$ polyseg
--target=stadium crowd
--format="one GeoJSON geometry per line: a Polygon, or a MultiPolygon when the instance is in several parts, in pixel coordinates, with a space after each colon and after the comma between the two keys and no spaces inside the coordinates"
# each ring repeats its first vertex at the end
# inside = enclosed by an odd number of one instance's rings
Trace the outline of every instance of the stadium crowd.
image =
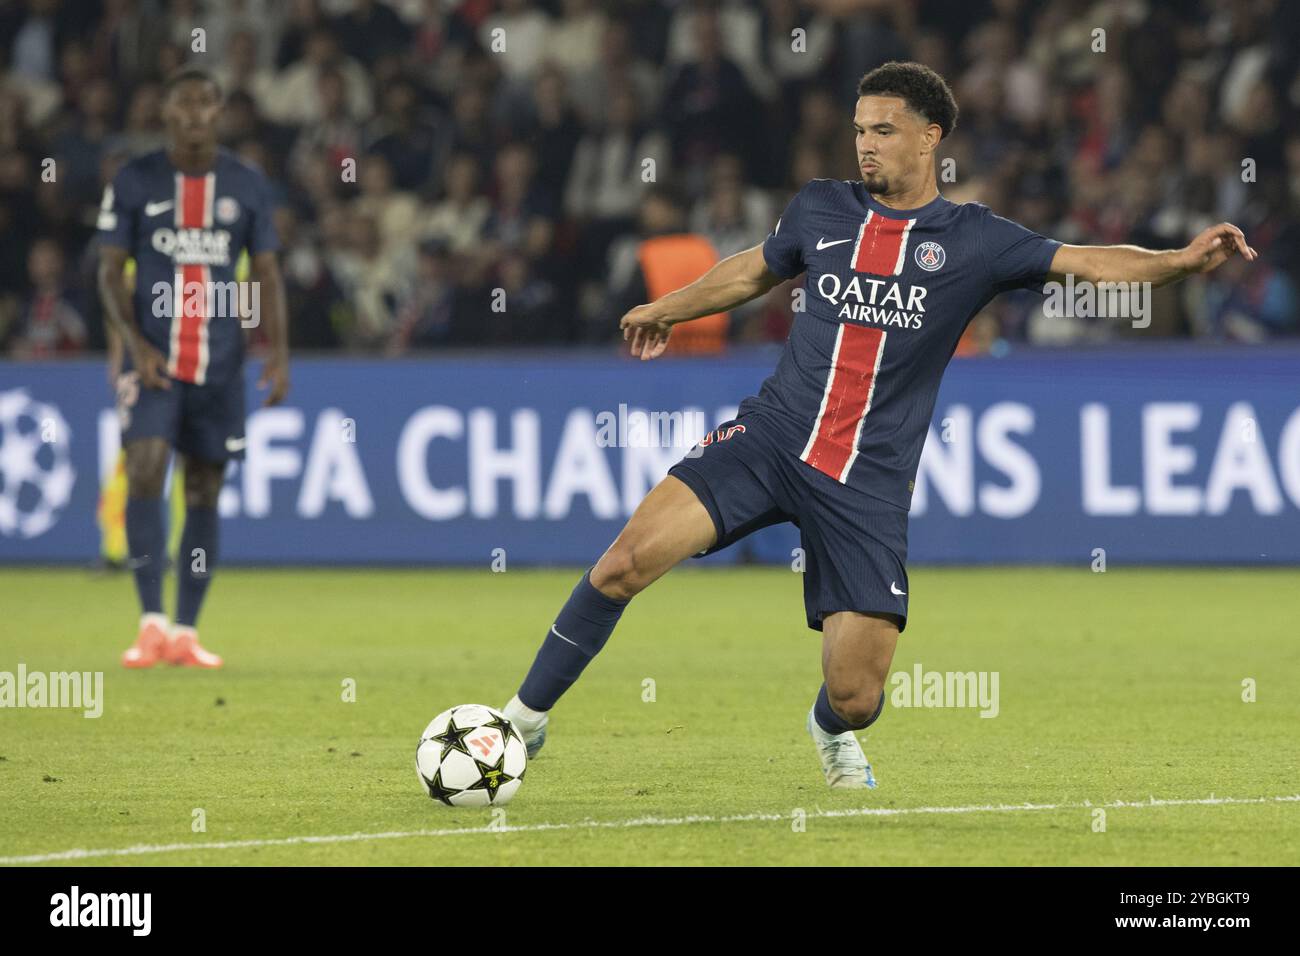
{"type": "MultiPolygon", "coordinates": [[[[1041,233],[1070,242],[1176,247],[1212,221],[1237,222],[1263,256],[1161,292],[1150,330],[1102,319],[1048,317],[1031,293],[1002,296],[973,322],[961,351],[999,350],[1008,342],[1077,343],[1135,334],[1255,341],[1296,334],[1300,271],[1300,22],[1280,0],[625,0],[285,0],[0,0],[0,352],[20,358],[73,354],[106,346],[94,279],[96,214],[105,185],[126,159],[164,145],[159,80],[184,64],[208,69],[224,89],[221,142],[274,178],[293,347],[395,354],[427,348],[621,342],[617,318],[661,282],[647,267],[645,240],[662,235],[699,237],[720,258],[762,241],[792,194],[811,177],[856,178],[851,115],[858,76],[887,59],[918,59],[947,77],[961,105],[957,129],[943,146],[940,190],[953,201],[977,200],[1041,233]]],[[[784,287],[732,315],[722,334],[729,341],[782,341],[789,327],[791,297],[784,287]]]]}

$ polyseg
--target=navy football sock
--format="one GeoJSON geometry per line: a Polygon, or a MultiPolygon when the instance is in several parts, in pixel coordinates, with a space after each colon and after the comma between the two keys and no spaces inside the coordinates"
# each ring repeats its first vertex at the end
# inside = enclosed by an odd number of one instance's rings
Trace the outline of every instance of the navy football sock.
{"type": "Polygon", "coordinates": [[[886,694],[882,690],[878,706],[874,714],[864,723],[858,726],[852,726],[848,724],[831,708],[828,698],[826,685],[824,681],[817,696],[814,708],[814,717],[823,731],[830,734],[838,734],[867,728],[877,720],[882,712],[886,694]]]}
{"type": "Polygon", "coordinates": [[[192,507],[187,509],[178,558],[176,624],[191,627],[195,625],[216,562],[218,541],[218,516],[215,508],[200,508],[192,507]]]}
{"type": "Polygon", "coordinates": [[[127,498],[125,521],[129,553],[142,613],[162,613],[162,578],[165,542],[161,502],[160,498],[127,498]]]}
{"type": "Polygon", "coordinates": [[[577,584],[545,638],[525,679],[519,689],[518,696],[525,706],[538,711],[548,711],[577,679],[585,667],[606,643],[629,600],[616,600],[603,594],[590,583],[590,567],[577,584]]]}

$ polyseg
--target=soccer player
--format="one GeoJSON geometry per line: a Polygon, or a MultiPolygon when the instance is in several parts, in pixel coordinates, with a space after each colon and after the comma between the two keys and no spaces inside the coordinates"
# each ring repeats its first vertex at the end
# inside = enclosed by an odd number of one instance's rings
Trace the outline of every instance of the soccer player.
{"type": "Polygon", "coordinates": [[[217,145],[216,123],[223,101],[215,80],[200,70],[184,69],[166,81],[162,108],[168,147],[126,163],[105,191],[98,220],[101,242],[98,282],[106,313],[126,345],[124,369],[117,382],[117,403],[127,470],[126,530],[130,560],[142,613],[136,642],[122,655],[123,666],[142,669],[163,661],[182,666],[219,667],[223,660],[200,645],[195,624],[218,557],[217,503],[228,459],[244,457],[244,324],[264,323],[272,347],[259,386],[270,389],[264,404],[280,403],[288,390],[287,329],[270,187],[266,176],[217,145]],[[162,575],[166,552],[161,494],[173,447],[183,476],[186,511],[178,559],[175,622],[170,627],[162,606],[162,575]],[[250,256],[252,285],[236,282],[236,265],[243,249],[250,256]],[[129,256],[136,263],[134,293],[128,292],[123,270],[129,256]]]}
{"type": "Polygon", "coordinates": [[[633,354],[646,361],[663,354],[675,324],[733,309],[802,272],[807,307],[796,319],[775,373],[739,405],[737,415],[703,438],[644,499],[619,535],[579,582],[550,628],[521,687],[505,708],[533,757],[544,743],[549,710],[605,644],[630,599],[687,557],[714,553],[762,527],[789,520],[799,527],[806,560],[803,588],[807,625],[823,632],[823,679],[806,721],[830,787],[875,787],[873,772],[854,732],[870,727],[881,715],[888,670],[908,614],[907,519],[914,479],[943,372],[969,320],[1000,292],[1021,287],[1041,289],[1045,278],[1150,283],[1154,287],[1215,268],[1234,255],[1256,259],[1239,228],[1225,222],[1206,229],[1181,250],[1153,251],[1131,246],[1064,245],[995,215],[981,203],[954,204],[937,191],[934,151],[956,123],[957,105],[943,78],[922,64],[890,62],[861,78],[853,121],[861,181],[812,180],[793,197],[765,242],[720,262],[697,281],[627,313],[620,322],[633,354]]]}

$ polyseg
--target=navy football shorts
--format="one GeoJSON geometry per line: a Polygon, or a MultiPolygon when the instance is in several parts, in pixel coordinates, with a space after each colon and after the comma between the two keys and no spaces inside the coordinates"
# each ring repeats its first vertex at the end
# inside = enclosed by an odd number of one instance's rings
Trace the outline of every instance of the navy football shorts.
{"type": "Polygon", "coordinates": [[[906,625],[908,580],[905,568],[908,511],[842,484],[780,447],[769,423],[750,412],[720,425],[667,471],[690,487],[709,512],[718,535],[717,543],[693,557],[702,557],[728,547],[758,529],[789,520],[800,529],[804,560],[803,589],[808,627],[821,631],[823,617],[840,610],[899,615],[901,631],[906,625]]]}
{"type": "Polygon", "coordinates": [[[232,458],[243,459],[245,444],[245,410],[244,377],[242,372],[232,375],[225,383],[199,385],[171,379],[171,389],[150,389],[140,386],[136,371],[126,371],[118,378],[116,406],[124,444],[140,438],[161,437],[186,457],[209,462],[222,462],[232,458]]]}

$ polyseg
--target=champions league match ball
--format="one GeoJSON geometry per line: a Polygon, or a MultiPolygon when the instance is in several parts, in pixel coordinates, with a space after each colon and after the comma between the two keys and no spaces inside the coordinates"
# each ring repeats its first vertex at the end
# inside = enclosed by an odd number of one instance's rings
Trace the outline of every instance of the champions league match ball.
{"type": "Polygon", "coordinates": [[[422,785],[431,798],[451,806],[495,806],[507,804],[521,787],[527,764],[527,754],[522,737],[505,715],[492,707],[476,704],[464,704],[452,707],[435,717],[421,735],[416,755],[416,768],[422,785]]]}

